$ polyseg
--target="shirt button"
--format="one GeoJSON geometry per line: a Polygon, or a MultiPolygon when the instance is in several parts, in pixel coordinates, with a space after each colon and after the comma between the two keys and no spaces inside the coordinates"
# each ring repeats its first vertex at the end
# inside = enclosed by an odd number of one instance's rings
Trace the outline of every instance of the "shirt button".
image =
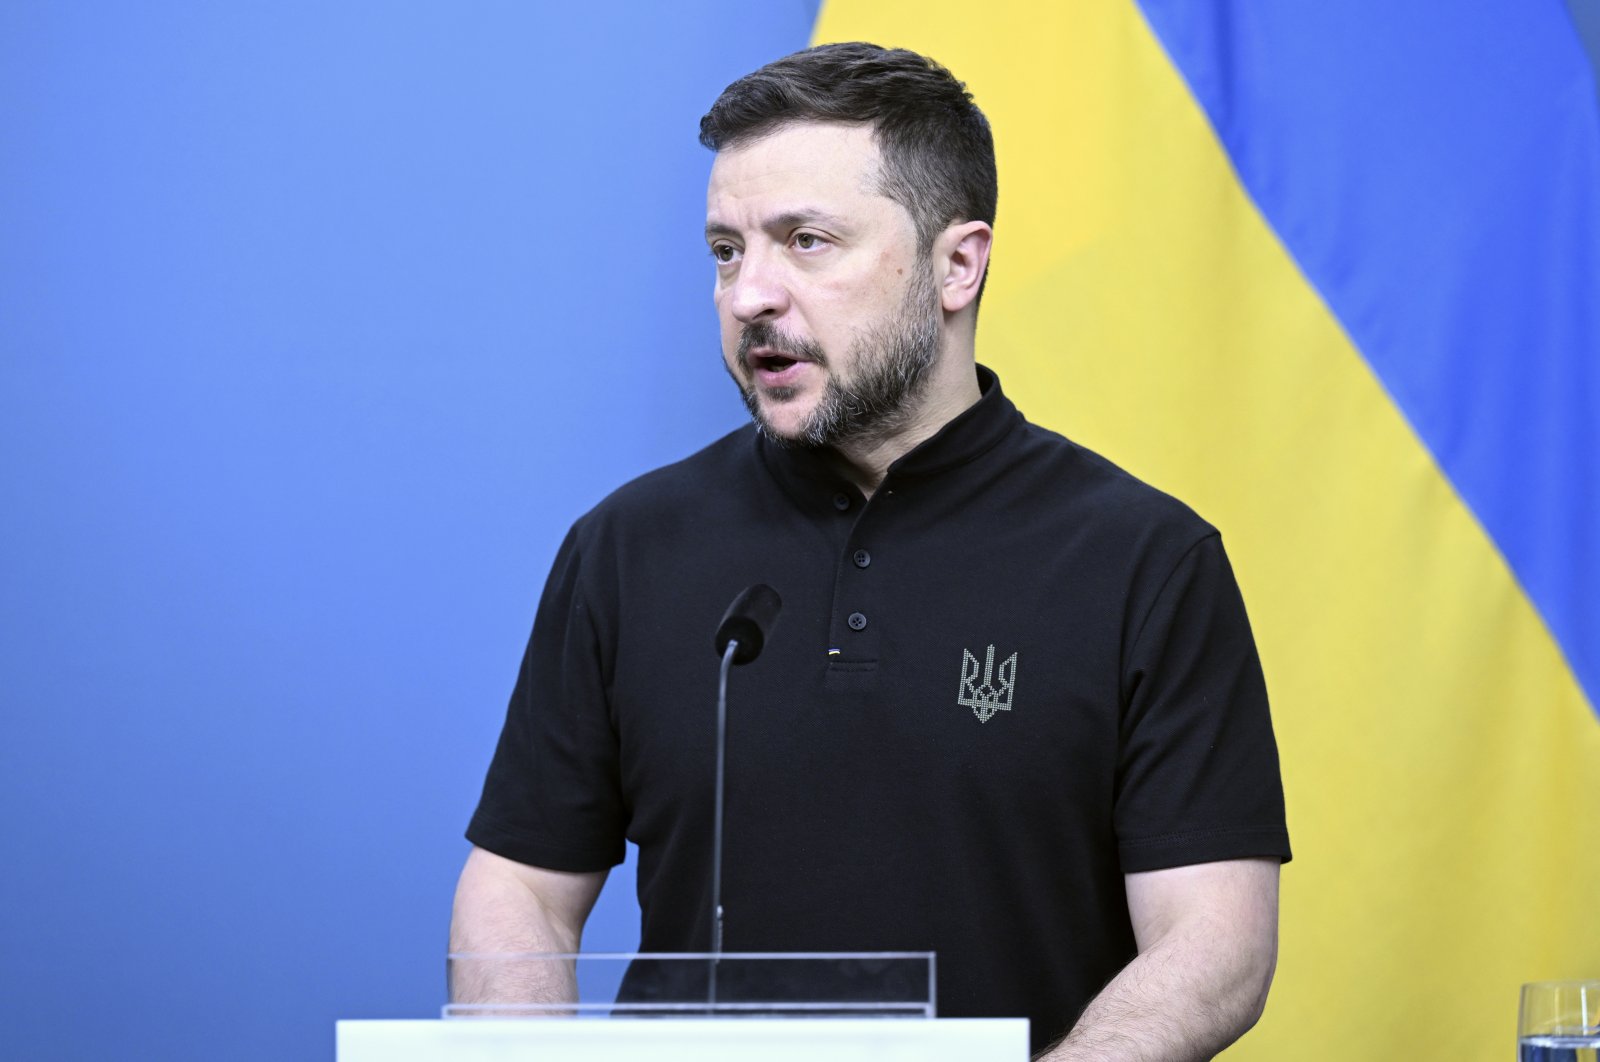
{"type": "Polygon", "coordinates": [[[833,500],[834,507],[841,512],[848,510],[851,504],[851,500],[847,494],[841,492],[835,494],[833,500]]]}
{"type": "Polygon", "coordinates": [[[856,550],[853,556],[853,562],[859,568],[867,568],[871,562],[871,555],[866,549],[856,550]]]}
{"type": "Polygon", "coordinates": [[[847,619],[847,624],[852,630],[859,631],[863,630],[867,625],[867,618],[862,612],[852,612],[847,619]]]}

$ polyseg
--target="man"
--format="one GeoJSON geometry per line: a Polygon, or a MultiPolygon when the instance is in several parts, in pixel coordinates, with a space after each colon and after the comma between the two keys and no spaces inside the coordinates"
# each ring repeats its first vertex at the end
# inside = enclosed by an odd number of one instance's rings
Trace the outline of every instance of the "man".
{"type": "Polygon", "coordinates": [[[997,182],[988,123],[950,73],[915,54],[852,43],[815,48],[776,62],[730,86],[702,122],[702,141],[715,151],[706,218],[725,363],[756,421],[686,460],[628,484],[576,523],[555,562],[470,837],[474,844],[457,893],[451,945],[469,951],[573,951],[609,867],[622,859],[625,838],[638,842],[643,951],[702,951],[708,942],[715,664],[708,641],[726,604],[749,583],[770,583],[786,603],[762,656],[739,673],[729,728],[724,943],[730,951],[937,950],[941,1015],[1027,1015],[1035,1048],[1053,1059],[1209,1058],[1257,1020],[1274,969],[1278,864],[1290,855],[1265,691],[1243,608],[1216,532],[1187,509],[1063,438],[1028,424],[974,357],[976,315],[991,245],[997,182]]]}

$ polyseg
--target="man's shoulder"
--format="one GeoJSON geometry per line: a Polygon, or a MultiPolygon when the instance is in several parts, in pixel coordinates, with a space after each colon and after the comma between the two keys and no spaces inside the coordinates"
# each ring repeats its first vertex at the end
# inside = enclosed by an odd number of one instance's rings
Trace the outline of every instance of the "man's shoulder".
{"type": "Polygon", "coordinates": [[[1183,501],[1136,476],[1108,458],[1082,444],[1032,422],[1025,422],[1018,454],[1019,465],[1024,468],[1029,487],[1045,504],[1057,506],[1065,517],[1091,520],[1101,533],[1126,539],[1156,537],[1182,544],[1181,549],[1217,532],[1215,528],[1183,501]]]}
{"type": "Polygon", "coordinates": [[[718,498],[730,496],[759,467],[753,439],[754,425],[746,425],[729,432],[689,456],[644,473],[616,488],[578,521],[578,530],[589,529],[638,527],[664,529],[660,522],[680,520],[684,515],[716,510],[718,498]]]}

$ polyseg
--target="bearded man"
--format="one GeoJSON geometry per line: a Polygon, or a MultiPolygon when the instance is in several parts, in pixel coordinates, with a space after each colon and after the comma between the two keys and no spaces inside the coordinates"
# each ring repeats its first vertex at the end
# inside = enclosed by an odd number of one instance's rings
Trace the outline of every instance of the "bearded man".
{"type": "Polygon", "coordinates": [[[725,947],[731,951],[936,951],[941,1016],[1028,1016],[1035,1050],[1053,1059],[1208,1058],[1259,1017],[1275,963],[1278,865],[1289,857],[1278,767],[1261,672],[1240,597],[1217,532],[1188,509],[1064,438],[1028,423],[975,358],[976,318],[992,242],[997,183],[990,127],[961,84],[939,65],[909,52],[853,43],[815,48],[775,62],[731,85],[702,121],[702,142],[715,151],[706,219],[724,361],[755,423],[620,489],[575,524],[555,561],[469,839],[451,933],[457,951],[571,951],[609,869],[637,842],[642,951],[701,951],[709,938],[715,668],[706,644],[726,604],[749,583],[770,583],[786,602],[779,630],[748,669],[728,741],[725,947]]]}

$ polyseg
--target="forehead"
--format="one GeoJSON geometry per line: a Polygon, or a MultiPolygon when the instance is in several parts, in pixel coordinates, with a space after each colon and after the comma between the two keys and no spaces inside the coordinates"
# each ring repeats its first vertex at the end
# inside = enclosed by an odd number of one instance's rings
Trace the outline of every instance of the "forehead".
{"type": "Polygon", "coordinates": [[[733,225],[749,210],[769,211],[790,208],[802,203],[819,205],[833,211],[878,210],[889,201],[877,192],[879,154],[870,125],[797,121],[758,139],[720,151],[714,160],[708,189],[707,220],[733,225]]]}

